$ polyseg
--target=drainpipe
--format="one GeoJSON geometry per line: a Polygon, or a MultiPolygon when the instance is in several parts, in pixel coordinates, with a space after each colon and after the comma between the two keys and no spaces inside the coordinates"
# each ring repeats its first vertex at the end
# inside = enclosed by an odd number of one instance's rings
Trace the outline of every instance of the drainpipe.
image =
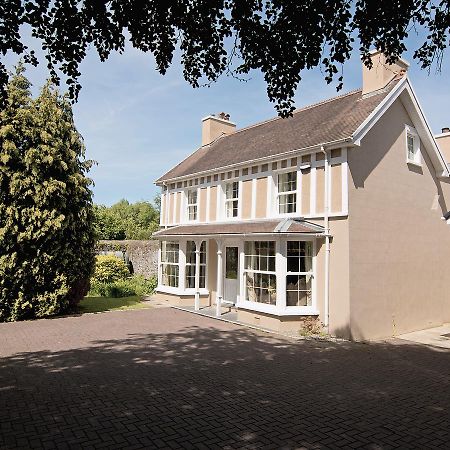
{"type": "Polygon", "coordinates": [[[325,169],[325,196],[324,215],[325,239],[325,261],[324,300],[324,325],[327,329],[328,334],[329,332],[329,277],[330,255],[330,240],[329,217],[330,192],[329,173],[329,155],[322,144],[321,150],[324,154],[325,160],[324,159],[325,169]]]}

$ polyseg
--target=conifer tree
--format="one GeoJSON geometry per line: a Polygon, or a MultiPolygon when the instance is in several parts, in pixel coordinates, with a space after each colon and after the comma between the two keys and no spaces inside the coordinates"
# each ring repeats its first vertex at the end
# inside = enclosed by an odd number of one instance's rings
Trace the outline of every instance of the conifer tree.
{"type": "Polygon", "coordinates": [[[44,87],[37,98],[33,99],[30,94],[30,84],[24,74],[23,66],[19,65],[7,86],[7,103],[0,113],[0,321],[10,321],[54,315],[66,311],[86,294],[94,264],[95,244],[91,185],[92,181],[86,175],[92,163],[84,159],[84,147],[82,139],[75,127],[70,103],[48,83],[44,87]]]}

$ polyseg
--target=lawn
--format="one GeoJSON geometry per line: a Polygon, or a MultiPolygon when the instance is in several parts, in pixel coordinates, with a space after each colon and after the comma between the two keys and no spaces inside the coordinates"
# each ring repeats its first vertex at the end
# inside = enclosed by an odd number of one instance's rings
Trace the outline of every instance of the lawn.
{"type": "Polygon", "coordinates": [[[128,297],[117,298],[103,297],[85,297],[79,304],[79,311],[83,313],[103,312],[106,311],[119,310],[134,309],[147,308],[151,307],[147,304],[142,302],[140,296],[132,296],[128,297]]]}

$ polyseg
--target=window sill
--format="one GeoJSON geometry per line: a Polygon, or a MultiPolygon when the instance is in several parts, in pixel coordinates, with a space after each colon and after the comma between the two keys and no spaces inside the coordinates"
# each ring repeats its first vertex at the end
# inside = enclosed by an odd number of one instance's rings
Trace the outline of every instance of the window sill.
{"type": "MultiPolygon", "coordinates": [[[[157,292],[172,294],[180,296],[191,296],[195,295],[195,289],[188,288],[188,289],[183,290],[180,288],[173,287],[161,285],[158,285],[156,289],[157,292]]],[[[202,289],[199,289],[200,296],[205,296],[209,295],[209,290],[204,288],[200,288],[202,289]]]]}
{"type": "Polygon", "coordinates": [[[422,163],[420,163],[415,161],[407,160],[407,165],[411,165],[417,167],[422,168],[422,163]]]}
{"type": "Polygon", "coordinates": [[[276,305],[264,304],[255,302],[245,301],[241,301],[236,304],[236,307],[239,308],[265,313],[277,316],[300,316],[319,315],[319,311],[313,307],[287,307],[284,309],[279,309],[276,305]]]}

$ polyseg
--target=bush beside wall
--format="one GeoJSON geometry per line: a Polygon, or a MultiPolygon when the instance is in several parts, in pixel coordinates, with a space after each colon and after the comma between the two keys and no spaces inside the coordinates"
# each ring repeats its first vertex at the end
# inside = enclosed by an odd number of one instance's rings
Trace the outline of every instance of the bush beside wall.
{"type": "Polygon", "coordinates": [[[144,277],[148,279],[157,276],[157,266],[159,241],[155,240],[100,240],[97,245],[97,254],[115,254],[118,256],[121,252],[127,261],[130,261],[133,273],[144,277]]]}

